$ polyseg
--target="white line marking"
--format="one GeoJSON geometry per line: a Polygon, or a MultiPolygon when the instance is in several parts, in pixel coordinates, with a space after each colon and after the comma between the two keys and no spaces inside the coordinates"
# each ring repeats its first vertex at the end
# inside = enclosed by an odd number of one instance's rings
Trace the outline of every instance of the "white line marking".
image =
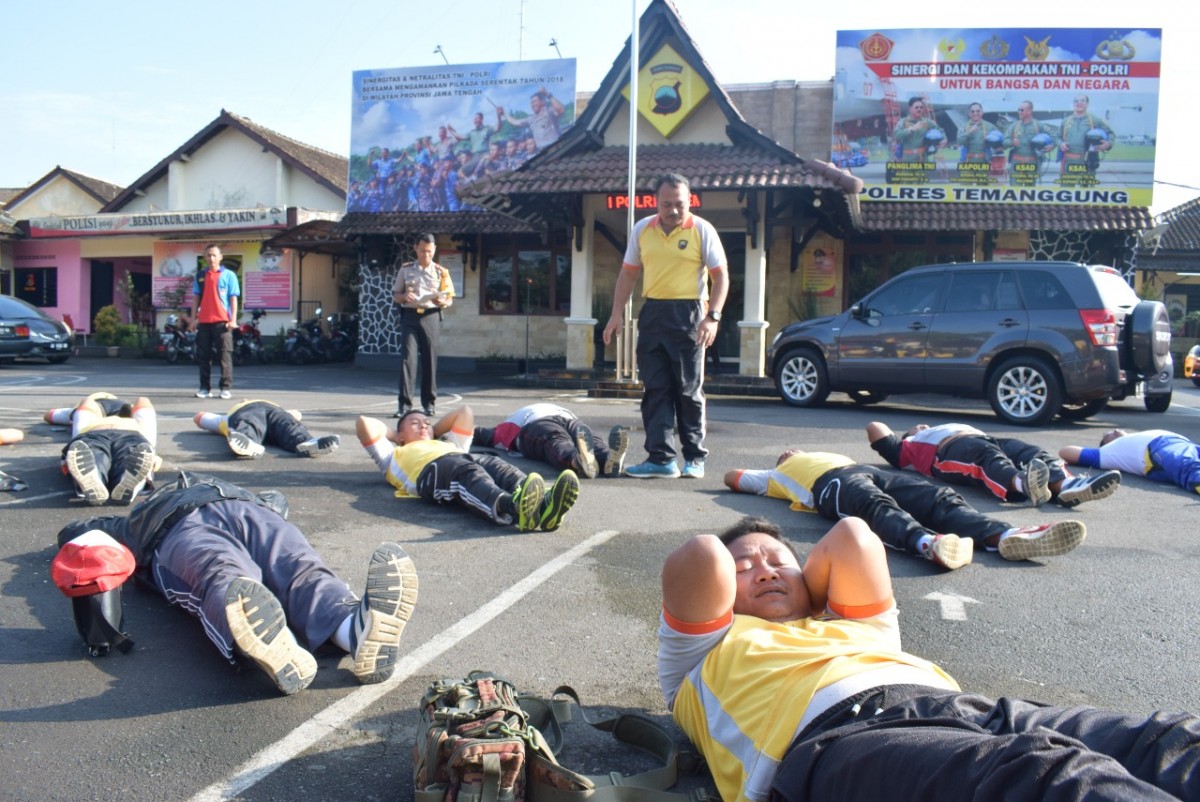
{"type": "Polygon", "coordinates": [[[948,620],[966,621],[967,617],[965,605],[969,603],[978,604],[978,600],[952,592],[932,592],[923,597],[924,599],[938,602],[942,619],[948,620]]]}
{"type": "Polygon", "coordinates": [[[0,506],[5,506],[42,500],[70,494],[70,491],[59,491],[55,492],[36,496],[17,498],[10,501],[4,501],[0,502],[0,506]]]}
{"type": "Polygon", "coordinates": [[[421,645],[398,662],[393,677],[382,683],[361,687],[319,713],[285,737],[264,749],[237,768],[228,779],[215,783],[192,797],[191,802],[208,802],[235,798],[332,732],[339,730],[350,719],[372,705],[431,661],[435,659],[508,609],[559,571],[617,534],[614,529],[599,532],[550,561],[431,640],[421,645]]]}

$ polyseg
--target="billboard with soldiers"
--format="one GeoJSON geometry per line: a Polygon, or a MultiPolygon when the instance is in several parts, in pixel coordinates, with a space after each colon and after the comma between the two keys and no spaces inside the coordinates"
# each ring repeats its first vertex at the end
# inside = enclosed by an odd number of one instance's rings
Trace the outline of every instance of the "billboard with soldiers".
{"type": "Polygon", "coordinates": [[[451,212],[472,210],[459,199],[462,186],[488,175],[514,169],[558,139],[575,121],[575,59],[556,59],[356,71],[353,75],[351,142],[347,203],[347,212],[451,212]]]}
{"type": "Polygon", "coordinates": [[[830,160],[864,180],[864,200],[1079,204],[1145,207],[1151,204],[1157,124],[1161,29],[1068,29],[1012,28],[979,30],[946,29],[838,31],[830,160]]]}

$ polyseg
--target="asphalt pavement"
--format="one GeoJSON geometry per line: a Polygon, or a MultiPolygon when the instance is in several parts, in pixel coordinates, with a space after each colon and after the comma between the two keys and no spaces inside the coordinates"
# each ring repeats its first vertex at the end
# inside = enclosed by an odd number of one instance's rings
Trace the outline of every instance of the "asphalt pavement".
{"type": "MultiPolygon", "coordinates": [[[[224,412],[232,402],[195,399],[195,367],[126,360],[75,360],[59,366],[30,363],[0,366],[0,426],[25,429],[25,442],[0,448],[0,468],[27,481],[28,490],[0,494],[0,745],[0,799],[78,799],[411,800],[411,753],[418,699],[431,680],[485,668],[507,675],[522,690],[544,694],[565,683],[574,686],[592,715],[638,710],[671,727],[657,686],[655,651],[661,559],[689,535],[720,530],[748,513],[778,521],[803,554],[825,531],[827,522],[774,500],[728,493],[721,483],[727,469],[770,466],[786,446],[835,451],[878,465],[863,431],[876,418],[900,431],[918,422],[962,421],[1038,443],[1052,452],[1066,444],[1094,444],[1106,428],[1166,428],[1200,440],[1200,391],[1179,380],[1172,408],[1163,414],[1147,413],[1134,399],[1111,405],[1093,420],[1028,430],[1001,425],[983,402],[912,395],[863,410],[836,393],[824,410],[795,410],[771,398],[710,397],[707,476],[701,480],[585,480],[579,503],[558,532],[521,534],[458,511],[395,498],[353,436],[356,415],[388,416],[395,408],[395,374],[343,366],[253,366],[236,370],[235,398],[264,398],[301,411],[313,434],[339,433],[343,446],[331,455],[311,460],[271,450],[260,460],[235,460],[220,438],[194,427],[197,410],[224,412]],[[102,388],[123,397],[148,395],[158,409],[162,475],[177,469],[207,471],[255,490],[281,488],[290,499],[291,517],[333,569],[360,592],[372,548],[387,539],[401,542],[421,574],[420,601],[402,642],[407,651],[392,681],[359,687],[343,655],[319,655],[319,676],[305,692],[284,699],[257,669],[236,673],[207,641],[196,621],[151,592],[132,587],[125,593],[126,628],[137,642],[132,654],[86,658],[66,600],[48,579],[56,533],[65,523],[96,512],[71,496],[57,463],[67,432],[41,422],[42,413],[102,388]]],[[[890,554],[906,649],[943,665],[966,688],[984,693],[1148,711],[1159,708],[1200,710],[1200,651],[1193,615],[1200,498],[1178,488],[1128,476],[1114,498],[1071,510],[1000,504],[978,492],[963,493],[978,508],[1019,525],[1076,516],[1088,525],[1088,541],[1073,554],[1039,563],[1009,563],[990,553],[960,571],[946,573],[908,555],[890,554]]],[[[441,412],[468,402],[482,424],[493,424],[521,405],[545,399],[570,407],[598,430],[641,422],[635,400],[589,399],[581,392],[517,388],[471,375],[442,375],[441,412]]],[[[648,762],[577,723],[569,726],[562,763],[585,773],[637,770],[648,762]]],[[[545,466],[516,458],[523,469],[551,473],[545,466]]],[[[634,435],[631,458],[642,459],[640,435],[634,435]]]]}

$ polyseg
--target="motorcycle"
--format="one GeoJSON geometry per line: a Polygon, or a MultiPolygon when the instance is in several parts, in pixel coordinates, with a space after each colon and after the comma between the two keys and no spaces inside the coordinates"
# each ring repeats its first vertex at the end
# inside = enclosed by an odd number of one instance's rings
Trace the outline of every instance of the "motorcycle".
{"type": "Polygon", "coordinates": [[[160,337],[160,342],[156,350],[164,355],[168,364],[176,364],[182,355],[192,362],[196,362],[196,332],[192,329],[186,317],[170,314],[165,322],[160,337]]]}
{"type": "Polygon", "coordinates": [[[321,323],[322,310],[318,307],[314,317],[287,331],[284,343],[284,355],[289,363],[296,365],[328,361],[329,357],[329,338],[325,335],[321,323]]]}
{"type": "Polygon", "coordinates": [[[327,318],[329,329],[329,350],[330,358],[335,361],[353,361],[357,351],[358,339],[358,321],[356,315],[339,314],[341,315],[332,315],[327,318]]]}
{"type": "Polygon", "coordinates": [[[248,362],[257,361],[264,364],[270,361],[269,352],[263,346],[258,321],[266,315],[266,310],[256,309],[251,312],[251,322],[243,323],[232,331],[233,346],[232,356],[234,364],[240,366],[248,362]]]}

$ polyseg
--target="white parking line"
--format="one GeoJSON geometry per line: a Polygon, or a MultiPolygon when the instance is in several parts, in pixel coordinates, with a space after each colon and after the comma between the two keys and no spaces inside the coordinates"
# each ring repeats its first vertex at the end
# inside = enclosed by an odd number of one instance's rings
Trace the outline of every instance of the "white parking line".
{"type": "Polygon", "coordinates": [[[340,730],[347,721],[360,713],[432,661],[511,607],[559,571],[617,534],[614,529],[599,532],[550,561],[431,640],[419,646],[398,662],[394,676],[382,683],[362,687],[327,708],[280,740],[264,749],[236,768],[230,777],[212,785],[192,797],[192,802],[208,802],[235,798],[332,732],[340,730]]]}

